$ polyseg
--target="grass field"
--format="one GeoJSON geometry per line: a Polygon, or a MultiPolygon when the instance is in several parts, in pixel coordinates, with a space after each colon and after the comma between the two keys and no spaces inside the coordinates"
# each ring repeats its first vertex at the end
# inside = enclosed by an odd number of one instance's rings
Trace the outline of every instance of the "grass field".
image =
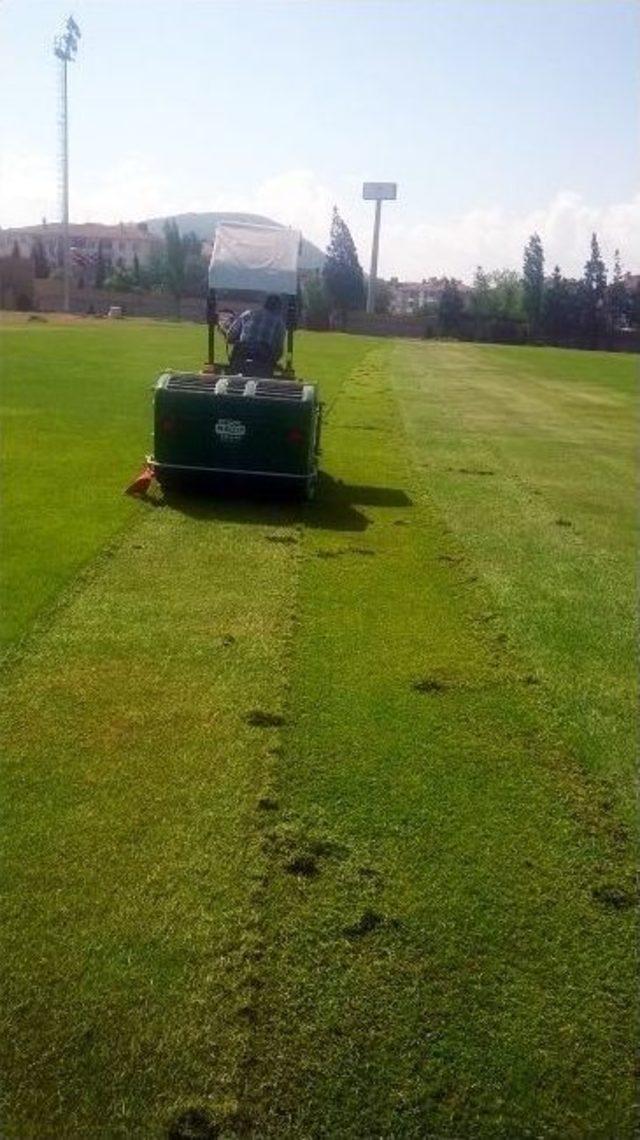
{"type": "Polygon", "coordinates": [[[299,370],[320,380],[328,409],[320,497],[309,507],[236,501],[132,502],[120,494],[147,447],[152,376],[164,365],[188,366],[202,355],[202,331],[186,325],[76,323],[3,328],[5,673],[3,687],[3,1135],[10,1137],[412,1137],[630,1137],[634,1136],[635,943],[633,860],[633,559],[632,358],[599,354],[300,335],[299,370]]]}

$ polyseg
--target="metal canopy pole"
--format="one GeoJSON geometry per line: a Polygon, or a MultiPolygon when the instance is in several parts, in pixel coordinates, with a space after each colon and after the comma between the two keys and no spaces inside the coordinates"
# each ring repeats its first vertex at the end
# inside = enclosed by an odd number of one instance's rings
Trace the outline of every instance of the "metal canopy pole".
{"type": "Polygon", "coordinates": [[[207,293],[206,314],[206,318],[208,329],[208,347],[207,370],[213,372],[215,365],[215,327],[217,323],[217,309],[216,294],[214,289],[209,288],[207,293]]]}
{"type": "Polygon", "coordinates": [[[287,300],[286,321],[286,330],[287,328],[286,343],[285,371],[288,375],[293,373],[293,355],[294,333],[297,326],[297,297],[291,296],[287,300]]]}

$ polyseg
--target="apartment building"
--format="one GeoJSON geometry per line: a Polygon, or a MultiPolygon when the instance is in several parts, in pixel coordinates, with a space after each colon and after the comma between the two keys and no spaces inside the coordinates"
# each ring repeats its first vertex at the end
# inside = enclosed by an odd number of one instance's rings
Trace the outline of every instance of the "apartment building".
{"type": "MultiPolygon", "coordinates": [[[[69,242],[72,266],[80,267],[94,265],[100,249],[105,261],[115,267],[132,268],[136,259],[143,266],[162,244],[162,240],[149,232],[146,223],[109,225],[87,223],[69,225],[69,242]]],[[[10,257],[17,251],[22,258],[31,258],[41,250],[52,268],[62,264],[62,224],[43,221],[40,225],[7,229],[0,229],[0,256],[10,257]]]]}
{"type": "MultiPolygon", "coordinates": [[[[390,312],[395,315],[409,315],[431,310],[435,312],[447,279],[431,277],[420,282],[401,282],[396,278],[392,278],[389,283],[390,291],[390,312]]],[[[460,282],[456,282],[459,292],[463,295],[469,291],[469,287],[460,282]]]]}

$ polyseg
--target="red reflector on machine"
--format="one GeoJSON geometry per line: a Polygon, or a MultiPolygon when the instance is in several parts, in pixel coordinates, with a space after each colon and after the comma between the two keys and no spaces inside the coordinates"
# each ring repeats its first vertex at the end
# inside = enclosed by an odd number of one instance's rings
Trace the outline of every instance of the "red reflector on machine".
{"type": "Polygon", "coordinates": [[[298,428],[294,426],[287,434],[287,440],[292,443],[301,444],[304,440],[304,433],[298,428]]]}
{"type": "Polygon", "coordinates": [[[165,432],[172,432],[175,427],[175,420],[170,417],[166,417],[161,422],[161,429],[165,432]]]}

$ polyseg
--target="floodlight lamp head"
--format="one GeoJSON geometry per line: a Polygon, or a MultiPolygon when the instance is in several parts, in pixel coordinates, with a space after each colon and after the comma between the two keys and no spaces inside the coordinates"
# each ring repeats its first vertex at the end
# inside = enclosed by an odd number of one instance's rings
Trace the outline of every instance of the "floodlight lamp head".
{"type": "Polygon", "coordinates": [[[81,38],[81,32],[78,25],[72,16],[70,16],[67,21],[67,30],[77,39],[81,38]]]}

